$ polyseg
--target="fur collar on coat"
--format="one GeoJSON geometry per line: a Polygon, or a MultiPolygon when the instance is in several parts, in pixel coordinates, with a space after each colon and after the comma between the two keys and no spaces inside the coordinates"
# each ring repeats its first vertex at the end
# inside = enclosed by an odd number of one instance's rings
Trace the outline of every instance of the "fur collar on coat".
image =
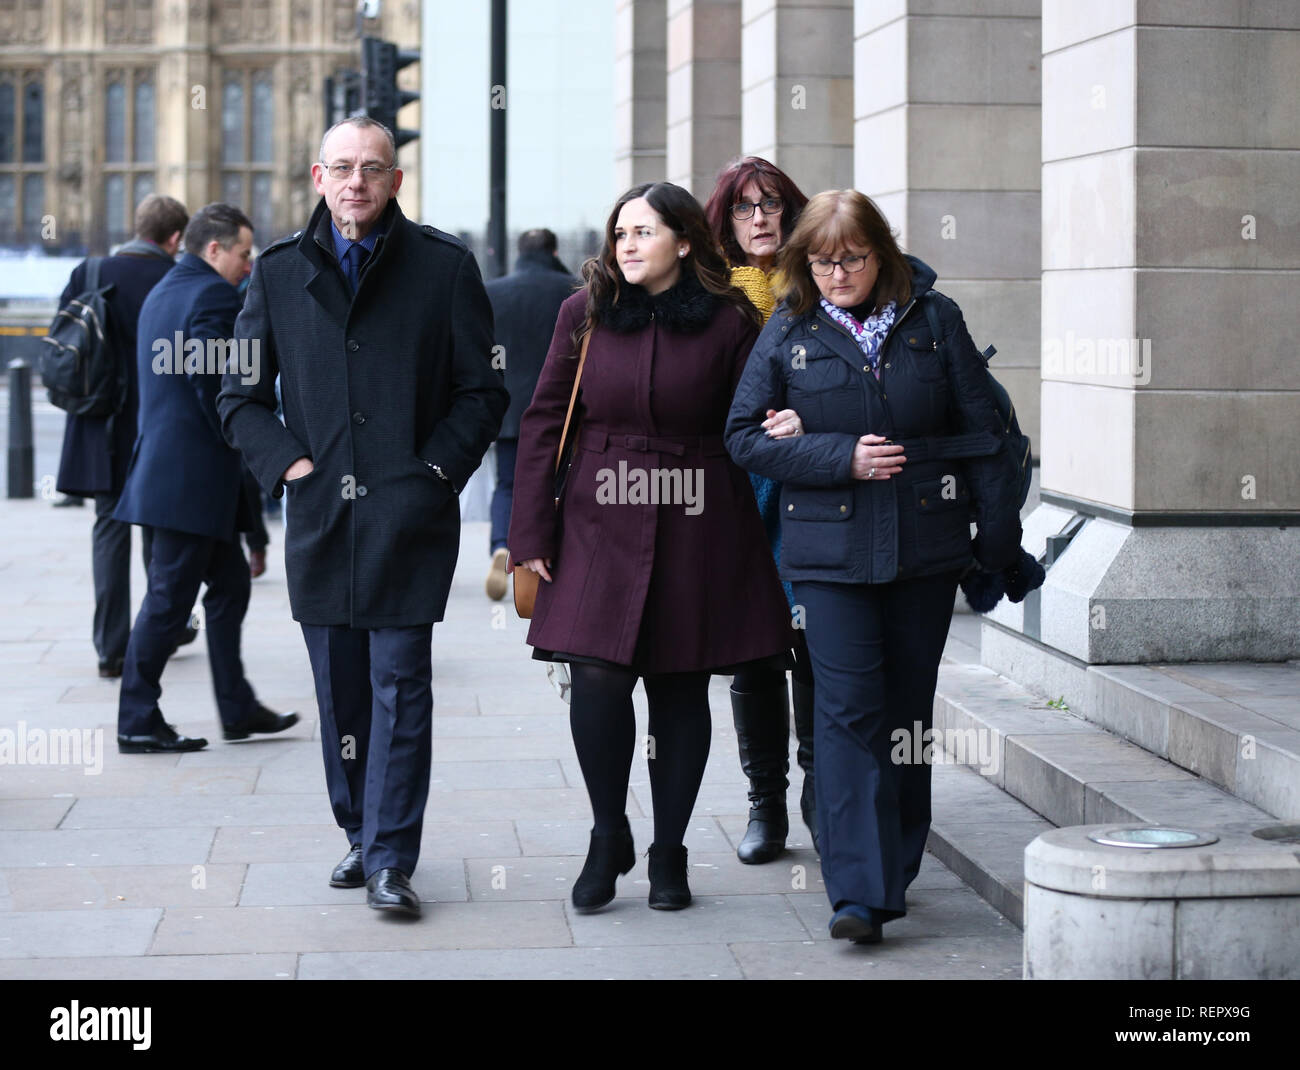
{"type": "Polygon", "coordinates": [[[634,333],[650,325],[652,313],[666,329],[687,333],[695,333],[706,329],[713,320],[720,299],[705,289],[693,270],[684,268],[679,282],[666,291],[653,295],[640,286],[623,284],[617,301],[600,309],[599,325],[619,333],[634,333]]]}

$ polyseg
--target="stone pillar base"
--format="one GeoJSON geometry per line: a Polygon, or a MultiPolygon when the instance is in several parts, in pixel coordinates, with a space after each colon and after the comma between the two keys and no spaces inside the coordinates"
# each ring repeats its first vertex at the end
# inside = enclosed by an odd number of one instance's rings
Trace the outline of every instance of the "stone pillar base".
{"type": "Polygon", "coordinates": [[[1044,586],[1017,606],[1004,601],[987,616],[992,620],[1091,665],[1201,661],[1281,661],[1300,657],[1300,527],[1224,526],[1130,526],[1045,502],[1025,520],[1023,546],[1041,559],[1049,539],[1078,525],[1077,534],[1049,568],[1044,586]]]}

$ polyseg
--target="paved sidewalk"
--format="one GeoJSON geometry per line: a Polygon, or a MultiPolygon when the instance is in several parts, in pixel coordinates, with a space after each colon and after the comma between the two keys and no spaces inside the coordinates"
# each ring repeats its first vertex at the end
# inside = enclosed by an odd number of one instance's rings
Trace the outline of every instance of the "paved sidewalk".
{"type": "MultiPolygon", "coordinates": [[[[278,525],[273,525],[269,573],[255,582],[244,634],[245,668],[261,699],[275,710],[298,709],[303,722],[281,737],[225,745],[220,738],[202,638],[173,659],[164,679],[163,710],[182,732],[211,739],[207,751],[180,756],[120,756],[115,747],[116,681],[99,681],[90,635],[90,509],[55,509],[41,499],[0,502],[0,659],[5,671],[0,727],[28,760],[51,729],[102,729],[103,750],[82,755],[83,764],[0,764],[0,977],[135,977],[1011,978],[1021,973],[1021,934],[930,855],[909,895],[909,917],[887,926],[884,945],[860,949],[827,939],[828,910],[817,863],[797,813],[800,773],[791,769],[791,851],[766,867],[740,866],[734,854],[747,806],[723,677],[713,682],[714,744],[688,839],[694,906],[677,914],[648,911],[645,853],[652,835],[645,761],[635,762],[628,808],[639,856],[615,903],[598,915],[576,915],[567,901],[586,849],[591,816],[568,732],[567,713],[524,643],[525,623],[482,594],[487,525],[467,524],[447,621],[434,628],[434,765],[420,866],[413,883],[425,902],[424,918],[411,924],[381,916],[364,906],[365,890],[330,890],[326,877],[347,843],[332,822],[324,785],[311,680],[302,635],[289,616],[278,525]]],[[[638,716],[644,733],[644,700],[638,688],[638,716]]],[[[136,599],[144,589],[137,559],[136,599]]]]}

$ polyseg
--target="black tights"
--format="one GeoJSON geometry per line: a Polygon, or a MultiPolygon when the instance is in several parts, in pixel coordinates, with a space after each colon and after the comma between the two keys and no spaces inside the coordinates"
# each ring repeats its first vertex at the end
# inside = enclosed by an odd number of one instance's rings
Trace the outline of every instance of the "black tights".
{"type": "MultiPolygon", "coordinates": [[[[749,693],[769,691],[775,689],[785,690],[785,670],[771,667],[770,658],[741,666],[734,676],[732,686],[735,691],[749,693]]],[[[792,675],[794,680],[811,688],[813,684],[811,663],[804,630],[792,630],[792,644],[794,660],[792,675]]]]}
{"type": "MultiPolygon", "coordinates": [[[[649,740],[646,746],[654,814],[654,844],[661,846],[681,846],[702,779],[712,738],[708,696],[709,674],[703,672],[644,676],[649,708],[649,740]]],[[[631,764],[636,745],[632,695],[638,676],[630,670],[574,662],[571,666],[572,680],[570,723],[575,747],[593,809],[595,833],[608,836],[619,829],[624,818],[631,764]]]]}

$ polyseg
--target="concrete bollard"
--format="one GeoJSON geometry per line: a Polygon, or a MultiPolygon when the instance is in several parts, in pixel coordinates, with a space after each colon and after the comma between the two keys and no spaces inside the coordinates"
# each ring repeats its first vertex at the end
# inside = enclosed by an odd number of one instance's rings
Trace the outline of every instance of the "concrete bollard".
{"type": "Polygon", "coordinates": [[[1025,979],[1300,979],[1300,824],[1284,824],[1262,828],[1251,825],[1224,826],[1205,831],[1136,825],[1075,826],[1052,830],[1037,837],[1025,850],[1024,973],[1025,979]]]}
{"type": "Polygon", "coordinates": [[[20,357],[8,363],[8,440],[7,463],[7,498],[14,499],[34,497],[34,445],[31,394],[32,370],[30,365],[20,357]]]}

